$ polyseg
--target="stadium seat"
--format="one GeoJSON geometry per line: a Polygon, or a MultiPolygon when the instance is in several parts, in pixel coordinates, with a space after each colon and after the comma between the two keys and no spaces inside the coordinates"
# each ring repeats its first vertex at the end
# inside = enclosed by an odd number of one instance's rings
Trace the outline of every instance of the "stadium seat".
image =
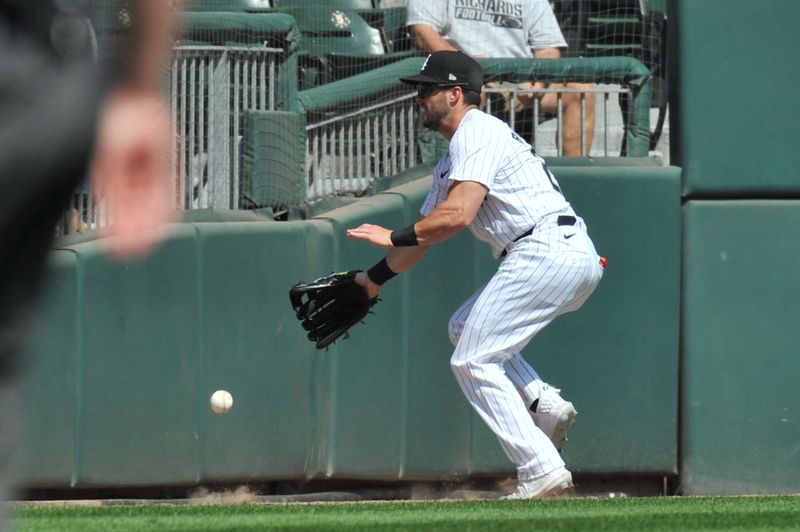
{"type": "Polygon", "coordinates": [[[275,7],[273,11],[289,14],[296,20],[301,33],[300,50],[301,88],[309,88],[340,79],[410,56],[411,52],[390,52],[379,29],[370,26],[358,12],[346,8],[323,6],[315,5],[275,7]]]}
{"type": "Polygon", "coordinates": [[[375,7],[373,0],[329,0],[325,3],[318,0],[273,0],[274,7],[326,7],[357,10],[360,9],[371,9],[375,7]]]}
{"type": "Polygon", "coordinates": [[[302,35],[299,59],[299,78],[301,88],[308,88],[346,77],[411,55],[410,39],[405,26],[405,8],[375,9],[373,0],[333,0],[323,3],[316,0],[186,0],[182,12],[278,12],[290,15],[296,20],[302,35]]]}
{"type": "Polygon", "coordinates": [[[304,6],[302,7],[275,7],[276,11],[288,14],[295,18],[303,38],[301,45],[302,49],[310,54],[319,56],[331,53],[373,55],[381,55],[386,53],[380,33],[374,28],[370,27],[363,18],[354,11],[349,9],[315,6],[304,6]]]}
{"type": "Polygon", "coordinates": [[[184,0],[180,11],[189,12],[204,12],[245,11],[250,12],[265,11],[272,8],[272,0],[184,0]]]}
{"type": "Polygon", "coordinates": [[[568,50],[569,56],[631,56],[641,59],[642,39],[642,15],[639,0],[555,0],[554,11],[567,41],[569,46],[568,50]]]}
{"type": "Polygon", "coordinates": [[[388,52],[405,50],[410,49],[408,35],[405,26],[406,7],[382,8],[377,7],[378,2],[374,0],[330,0],[323,2],[316,0],[273,0],[272,5],[277,8],[318,8],[322,7],[334,9],[350,10],[355,11],[372,27],[378,29],[381,33],[388,52]]]}
{"type": "Polygon", "coordinates": [[[381,33],[388,52],[398,52],[411,50],[412,39],[405,22],[406,18],[406,8],[401,7],[397,8],[389,8],[355,9],[365,20],[370,26],[378,29],[381,33]]]}

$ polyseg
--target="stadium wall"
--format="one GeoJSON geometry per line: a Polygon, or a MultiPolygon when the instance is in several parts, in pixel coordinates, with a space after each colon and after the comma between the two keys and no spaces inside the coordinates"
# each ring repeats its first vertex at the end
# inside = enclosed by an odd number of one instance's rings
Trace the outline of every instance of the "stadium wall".
{"type": "MultiPolygon", "coordinates": [[[[381,252],[344,239],[342,229],[363,220],[408,224],[426,186],[417,181],[304,222],[177,223],[167,244],[145,262],[123,265],[109,262],[99,254],[102,241],[64,246],[51,254],[49,291],[28,387],[27,432],[17,471],[19,484],[44,487],[194,484],[226,480],[332,478],[410,479],[512,474],[495,441],[465,404],[449,372],[446,321],[449,314],[493,269],[487,251],[463,235],[433,250],[424,262],[388,285],[376,315],[327,352],[316,353],[289,312],[286,290],[291,283],[343,268],[367,267],[381,252]],[[218,418],[206,407],[209,393],[220,386],[233,390],[236,402],[232,413],[218,418]]],[[[792,53],[800,4],[792,0],[672,0],[667,3],[670,31],[671,161],[681,168],[559,167],[557,173],[566,192],[587,220],[599,249],[611,262],[599,290],[580,312],[557,320],[525,352],[548,379],[560,384],[582,412],[565,453],[577,473],[680,474],[680,492],[690,494],[796,492],[800,434],[796,405],[798,287],[792,232],[799,213],[797,99],[791,96],[799,78],[792,53]]]]}
{"type": "Polygon", "coordinates": [[[671,162],[683,168],[683,260],[681,378],[681,492],[689,494],[796,493],[800,487],[796,474],[800,469],[800,425],[796,378],[800,370],[797,354],[800,284],[796,270],[797,249],[794,231],[800,210],[799,101],[793,94],[800,81],[796,58],[797,40],[796,21],[800,19],[800,3],[792,0],[751,1],[747,0],[673,0],[668,3],[671,34],[671,162]]]}
{"type": "MultiPolygon", "coordinates": [[[[486,248],[465,233],[433,249],[419,265],[386,286],[374,315],[327,351],[316,351],[293,316],[286,292],[294,282],[347,268],[369,267],[383,252],[343,236],[346,228],[367,221],[398,227],[412,221],[429,185],[429,179],[419,179],[303,222],[176,223],[164,245],[148,259],[134,264],[115,263],[102,256],[103,240],[65,246],[51,254],[50,284],[37,337],[41,339],[27,384],[27,429],[16,478],[25,487],[66,488],[156,486],[314,478],[391,480],[458,479],[511,476],[513,471],[497,443],[463,398],[449,370],[450,346],[446,331],[448,316],[496,268],[486,248]],[[218,417],[208,408],[208,396],[219,387],[232,391],[235,403],[232,412],[218,417]]],[[[680,169],[652,167],[564,167],[557,172],[564,190],[587,221],[600,252],[610,259],[601,287],[580,312],[560,318],[530,345],[524,354],[578,405],[581,420],[571,434],[565,457],[575,472],[671,476],[678,472],[678,347],[680,268],[680,169]]]]}

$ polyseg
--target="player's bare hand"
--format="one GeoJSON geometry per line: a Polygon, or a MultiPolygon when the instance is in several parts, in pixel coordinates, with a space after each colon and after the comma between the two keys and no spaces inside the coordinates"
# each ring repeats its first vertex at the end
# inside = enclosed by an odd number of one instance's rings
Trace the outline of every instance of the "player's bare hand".
{"type": "Polygon", "coordinates": [[[364,287],[366,291],[369,298],[373,299],[378,296],[381,288],[381,286],[371,281],[371,280],[366,273],[362,271],[356,274],[355,278],[355,282],[360,285],[364,287]]]}
{"type": "Polygon", "coordinates": [[[172,221],[175,214],[171,192],[169,165],[170,132],[169,127],[169,108],[159,93],[143,90],[127,90],[119,89],[106,100],[100,120],[97,143],[91,172],[95,191],[105,200],[112,223],[102,229],[101,234],[108,237],[109,248],[114,255],[123,259],[133,258],[148,252],[163,236],[166,223],[172,221]]]}
{"type": "Polygon", "coordinates": [[[347,230],[346,235],[351,238],[356,238],[365,240],[376,246],[384,248],[389,248],[393,247],[391,240],[391,230],[377,225],[369,224],[363,224],[356,228],[347,230]]]}

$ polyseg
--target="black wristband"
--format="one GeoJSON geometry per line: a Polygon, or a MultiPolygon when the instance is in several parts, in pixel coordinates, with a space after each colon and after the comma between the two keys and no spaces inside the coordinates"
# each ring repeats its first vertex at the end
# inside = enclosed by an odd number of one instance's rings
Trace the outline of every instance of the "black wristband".
{"type": "Polygon", "coordinates": [[[392,271],[388,266],[386,259],[386,257],[372,267],[366,272],[370,280],[375,284],[382,285],[393,277],[397,275],[397,272],[392,271]]]}
{"type": "Polygon", "coordinates": [[[395,247],[408,246],[418,246],[418,240],[414,228],[414,224],[413,224],[403,229],[392,231],[390,238],[392,243],[395,247]]]}

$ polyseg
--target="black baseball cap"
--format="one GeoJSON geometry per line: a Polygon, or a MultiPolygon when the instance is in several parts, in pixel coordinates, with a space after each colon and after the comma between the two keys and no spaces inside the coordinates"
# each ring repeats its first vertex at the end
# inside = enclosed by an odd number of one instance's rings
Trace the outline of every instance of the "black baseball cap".
{"type": "Polygon", "coordinates": [[[482,89],[484,73],[479,63],[469,56],[459,51],[437,51],[429,55],[423,64],[420,73],[415,76],[399,78],[404,83],[418,85],[433,85],[444,87],[462,86],[472,91],[480,93],[482,89]]]}

